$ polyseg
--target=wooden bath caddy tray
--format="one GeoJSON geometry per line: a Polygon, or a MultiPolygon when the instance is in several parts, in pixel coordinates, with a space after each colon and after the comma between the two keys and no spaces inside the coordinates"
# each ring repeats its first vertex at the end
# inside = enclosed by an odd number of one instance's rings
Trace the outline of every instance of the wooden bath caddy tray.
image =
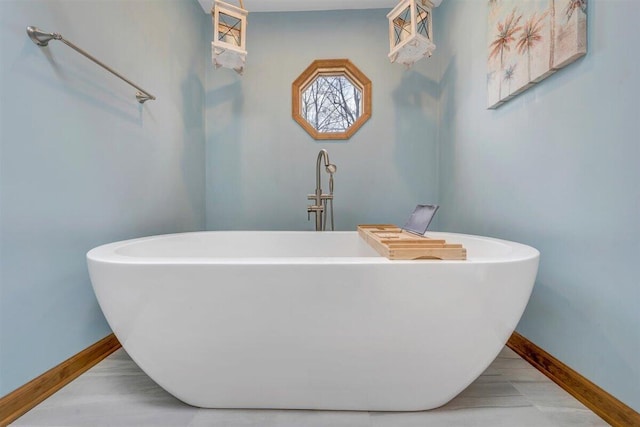
{"type": "Polygon", "coordinates": [[[466,260],[466,250],[461,244],[449,243],[442,239],[434,239],[409,233],[394,225],[384,224],[374,224],[370,225],[358,225],[358,234],[373,248],[381,255],[393,260],[435,259],[444,260],[466,260]]]}

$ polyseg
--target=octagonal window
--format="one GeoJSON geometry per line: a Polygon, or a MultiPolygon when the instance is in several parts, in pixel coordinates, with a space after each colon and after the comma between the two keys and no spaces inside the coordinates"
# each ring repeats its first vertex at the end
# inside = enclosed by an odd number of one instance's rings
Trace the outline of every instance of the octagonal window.
{"type": "Polygon", "coordinates": [[[367,121],[371,114],[371,81],[349,61],[345,59],[336,60],[316,60],[293,82],[292,107],[293,117],[314,139],[348,139],[367,121]]]}

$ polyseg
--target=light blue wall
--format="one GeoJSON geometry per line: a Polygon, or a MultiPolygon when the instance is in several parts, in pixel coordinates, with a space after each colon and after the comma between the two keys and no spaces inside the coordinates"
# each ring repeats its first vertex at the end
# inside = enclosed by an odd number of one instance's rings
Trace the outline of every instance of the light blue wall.
{"type": "Polygon", "coordinates": [[[640,5],[637,0],[595,1],[589,2],[589,54],[495,111],[485,110],[487,1],[446,0],[436,13],[437,26],[447,29],[439,44],[442,88],[440,142],[440,202],[447,210],[440,223],[443,229],[493,236],[529,243],[541,251],[540,270],[531,300],[517,331],[635,409],[640,410],[640,237],[640,143],[637,136],[640,117],[640,58],[636,52],[640,39],[637,27],[640,5]]]}
{"type": "MultiPolygon", "coordinates": [[[[437,201],[438,154],[437,149],[437,104],[438,100],[437,63],[432,60],[421,61],[410,71],[388,61],[388,32],[386,10],[362,10],[356,11],[289,13],[258,13],[249,15],[247,61],[244,76],[237,76],[232,70],[207,68],[206,120],[207,128],[207,229],[272,229],[309,230],[314,228],[313,220],[307,221],[306,196],[314,191],[316,155],[321,148],[328,149],[331,159],[339,167],[335,179],[335,214],[337,230],[354,230],[358,223],[392,222],[403,224],[418,203],[437,201]],[[348,58],[373,81],[372,118],[347,142],[316,142],[291,117],[291,84],[312,61],[320,58],[348,58]]],[[[328,189],[325,178],[323,189],[328,189]]]]}
{"type": "Polygon", "coordinates": [[[5,1],[0,1],[0,395],[4,395],[110,333],[93,294],[86,268],[85,253],[95,245],[145,235],[200,229],[204,228],[204,69],[208,19],[194,0],[103,1],[5,1]],[[141,107],[134,98],[135,90],[59,42],[52,42],[48,48],[39,48],[27,38],[24,27],[33,24],[47,31],[59,32],[158,97],[141,107]]]}
{"type": "Polygon", "coordinates": [[[338,229],[351,230],[359,223],[404,221],[417,202],[436,202],[442,205],[435,228],[495,236],[529,243],[542,251],[541,269],[532,298],[518,331],[631,406],[640,410],[640,320],[636,306],[640,300],[640,202],[637,129],[640,60],[629,50],[640,42],[633,26],[640,7],[636,0],[591,1],[589,55],[495,111],[485,110],[486,1],[448,0],[435,12],[438,52],[409,71],[387,62],[386,10],[250,15],[247,69],[243,78],[226,69],[212,70],[209,57],[210,23],[194,1],[81,2],[51,1],[0,1],[0,396],[110,333],[87,281],[84,252],[101,243],[144,235],[206,228],[211,229],[312,229],[306,218],[306,194],[313,191],[315,159],[319,148],[327,148],[339,169],[336,179],[336,217],[338,229]],[[291,118],[291,83],[315,58],[349,58],[373,80],[373,117],[347,142],[314,142],[291,118]],[[159,97],[141,108],[133,99],[133,90],[58,42],[43,50],[30,43],[23,31],[27,24],[62,33],[159,97]]]}

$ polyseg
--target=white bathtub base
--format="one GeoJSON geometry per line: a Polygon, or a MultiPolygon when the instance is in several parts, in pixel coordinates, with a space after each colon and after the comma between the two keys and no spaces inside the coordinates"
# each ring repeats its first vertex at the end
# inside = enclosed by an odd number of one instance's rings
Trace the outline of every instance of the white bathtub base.
{"type": "MultiPolygon", "coordinates": [[[[131,256],[110,248],[115,255],[109,258],[106,251],[89,252],[89,265],[95,292],[111,327],[129,355],[157,383],[179,399],[191,405],[208,408],[250,408],[387,411],[411,411],[431,409],[445,404],[475,380],[492,362],[514,330],[528,300],[537,270],[538,252],[521,244],[501,255],[508,260],[497,262],[473,256],[473,240],[463,242],[470,252],[468,261],[419,261],[391,262],[361,248],[357,241],[351,242],[361,256],[338,258],[328,264],[327,258],[304,257],[284,262],[270,262],[262,257],[228,260],[187,257],[180,260],[159,256],[131,256]]],[[[336,239],[359,239],[355,233],[336,233],[336,239]]],[[[447,240],[461,240],[464,236],[447,234],[447,240]]]]}

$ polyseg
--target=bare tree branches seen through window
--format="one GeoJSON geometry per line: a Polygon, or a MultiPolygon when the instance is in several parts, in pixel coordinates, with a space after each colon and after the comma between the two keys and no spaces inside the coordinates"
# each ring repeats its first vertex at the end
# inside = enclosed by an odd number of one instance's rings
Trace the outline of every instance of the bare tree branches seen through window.
{"type": "Polygon", "coordinates": [[[350,79],[344,75],[320,75],[314,79],[304,91],[300,100],[302,116],[319,132],[344,132],[352,126],[361,115],[362,109],[362,91],[352,83],[350,79]]]}
{"type": "Polygon", "coordinates": [[[319,59],[312,62],[292,83],[292,118],[310,135],[317,140],[343,140],[351,138],[371,116],[372,96],[372,85],[370,79],[352,63],[347,59],[319,59]]]}

